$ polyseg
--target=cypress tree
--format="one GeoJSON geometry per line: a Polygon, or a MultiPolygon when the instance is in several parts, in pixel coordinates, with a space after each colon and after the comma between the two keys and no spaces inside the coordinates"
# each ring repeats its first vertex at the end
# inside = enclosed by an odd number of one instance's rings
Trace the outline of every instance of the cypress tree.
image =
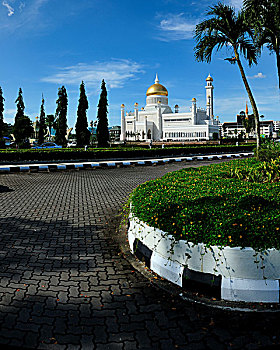
{"type": "Polygon", "coordinates": [[[65,147],[67,143],[66,139],[67,127],[67,111],[68,101],[66,89],[63,85],[62,87],[58,89],[58,98],[56,102],[57,106],[55,115],[56,119],[56,132],[55,139],[56,143],[65,147]]]}
{"type": "Polygon", "coordinates": [[[17,111],[15,117],[14,129],[13,131],[16,142],[19,146],[20,147],[22,147],[24,143],[31,135],[33,131],[32,123],[31,122],[29,118],[24,115],[25,106],[24,103],[23,99],[22,90],[20,87],[19,90],[18,96],[15,102],[17,105],[17,111]]]}
{"type": "Polygon", "coordinates": [[[88,125],[87,116],[86,114],[89,107],[87,98],[86,94],[83,80],[80,86],[80,95],[77,113],[77,121],[75,126],[76,130],[76,134],[77,144],[78,147],[83,147],[84,145],[88,145],[90,140],[90,132],[88,129],[88,125]]]}
{"type": "Polygon", "coordinates": [[[42,144],[44,142],[44,138],[46,131],[46,120],[45,118],[44,99],[42,94],[42,101],[40,110],[39,125],[38,142],[40,144],[42,144]]]}
{"type": "Polygon", "coordinates": [[[15,102],[17,105],[17,112],[15,116],[15,125],[19,118],[24,117],[24,113],[25,107],[22,94],[22,90],[23,89],[19,88],[19,93],[17,98],[15,102]]]}
{"type": "Polygon", "coordinates": [[[17,145],[21,148],[29,148],[30,144],[28,139],[28,137],[29,139],[34,131],[31,120],[27,115],[26,117],[25,115],[18,118],[17,121],[14,126],[14,134],[16,141],[17,145]]]}
{"type": "Polygon", "coordinates": [[[101,92],[99,101],[98,105],[97,124],[97,128],[96,133],[97,135],[98,147],[108,147],[109,139],[108,120],[107,116],[108,112],[107,106],[108,106],[107,94],[106,85],[104,79],[102,81],[101,88],[101,92]]]}
{"type": "Polygon", "coordinates": [[[3,92],[1,86],[0,89],[0,148],[4,147],[5,145],[4,138],[3,140],[5,126],[4,121],[3,113],[4,111],[4,102],[5,100],[3,96],[3,92]]]}

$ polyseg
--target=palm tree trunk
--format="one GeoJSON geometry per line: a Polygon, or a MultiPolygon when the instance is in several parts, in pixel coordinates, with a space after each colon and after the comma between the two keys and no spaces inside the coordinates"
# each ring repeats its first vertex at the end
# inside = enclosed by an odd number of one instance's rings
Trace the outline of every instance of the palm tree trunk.
{"type": "Polygon", "coordinates": [[[258,109],[250,87],[247,79],[238,53],[236,49],[234,47],[236,61],[238,65],[242,78],[243,81],[252,107],[255,121],[255,127],[257,146],[257,159],[258,157],[260,146],[260,126],[258,109]]]}

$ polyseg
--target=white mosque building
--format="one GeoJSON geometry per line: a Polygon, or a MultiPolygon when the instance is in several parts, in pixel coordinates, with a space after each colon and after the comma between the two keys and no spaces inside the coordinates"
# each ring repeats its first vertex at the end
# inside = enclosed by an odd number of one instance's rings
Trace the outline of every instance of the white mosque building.
{"type": "Polygon", "coordinates": [[[185,113],[179,113],[179,106],[175,105],[174,113],[168,103],[168,90],[160,84],[157,74],[154,84],[148,88],[146,95],[146,106],[140,110],[136,102],[134,106],[134,113],[125,113],[125,107],[122,103],[121,110],[121,132],[120,141],[137,140],[143,140],[164,141],[173,140],[180,141],[209,140],[217,138],[219,134],[219,124],[218,120],[214,118],[213,105],[214,101],[213,94],[213,78],[209,75],[206,80],[206,109],[198,108],[195,97],[192,100],[192,105],[189,112],[185,113]]]}

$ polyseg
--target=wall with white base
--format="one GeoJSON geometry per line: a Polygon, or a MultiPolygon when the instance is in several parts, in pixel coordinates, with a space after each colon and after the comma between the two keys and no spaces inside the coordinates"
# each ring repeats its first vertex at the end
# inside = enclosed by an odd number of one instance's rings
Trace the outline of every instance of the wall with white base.
{"type": "Polygon", "coordinates": [[[135,252],[135,243],[138,240],[151,251],[150,268],[159,275],[176,284],[182,287],[183,274],[185,268],[199,273],[210,274],[214,276],[221,276],[221,296],[223,300],[254,302],[279,302],[280,257],[280,252],[275,249],[269,249],[260,253],[251,248],[229,247],[222,247],[212,246],[207,248],[204,244],[194,244],[183,240],[177,241],[170,235],[158,229],[149,226],[137,218],[130,215],[129,219],[130,223],[128,234],[128,238],[130,246],[132,252],[135,252]]]}

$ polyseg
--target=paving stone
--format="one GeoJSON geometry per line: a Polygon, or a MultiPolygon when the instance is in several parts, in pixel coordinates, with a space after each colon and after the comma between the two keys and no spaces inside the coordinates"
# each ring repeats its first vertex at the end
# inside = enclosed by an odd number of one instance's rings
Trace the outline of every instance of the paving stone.
{"type": "Polygon", "coordinates": [[[207,346],[209,349],[218,350],[225,350],[226,348],[227,347],[223,344],[219,342],[214,338],[213,337],[209,337],[205,339],[204,342],[207,346]]]}
{"type": "Polygon", "coordinates": [[[112,342],[116,342],[131,341],[135,340],[134,333],[120,332],[116,333],[110,333],[109,336],[109,341],[112,342]]]}
{"type": "Polygon", "coordinates": [[[134,188],[145,181],[162,176],[168,172],[192,166],[199,166],[204,163],[195,162],[187,164],[168,164],[156,167],[145,167],[40,173],[0,174],[1,185],[10,188],[11,192],[0,193],[0,327],[0,344],[7,344],[24,348],[65,350],[78,349],[177,349],[221,349],[236,346],[250,349],[256,345],[265,347],[280,339],[280,332],[277,316],[256,314],[251,316],[242,314],[214,310],[178,300],[152,285],[124,259],[113,239],[119,220],[116,216],[134,188]]]}
{"type": "Polygon", "coordinates": [[[106,344],[97,344],[96,346],[96,350],[122,350],[123,348],[123,344],[121,343],[110,343],[106,344]]]}
{"type": "Polygon", "coordinates": [[[107,341],[108,336],[106,330],[103,326],[95,326],[94,329],[95,343],[106,343],[107,341]]]}
{"type": "Polygon", "coordinates": [[[137,345],[136,341],[126,341],[122,344],[124,344],[124,348],[122,349],[127,350],[135,350],[137,347],[137,345]]]}

